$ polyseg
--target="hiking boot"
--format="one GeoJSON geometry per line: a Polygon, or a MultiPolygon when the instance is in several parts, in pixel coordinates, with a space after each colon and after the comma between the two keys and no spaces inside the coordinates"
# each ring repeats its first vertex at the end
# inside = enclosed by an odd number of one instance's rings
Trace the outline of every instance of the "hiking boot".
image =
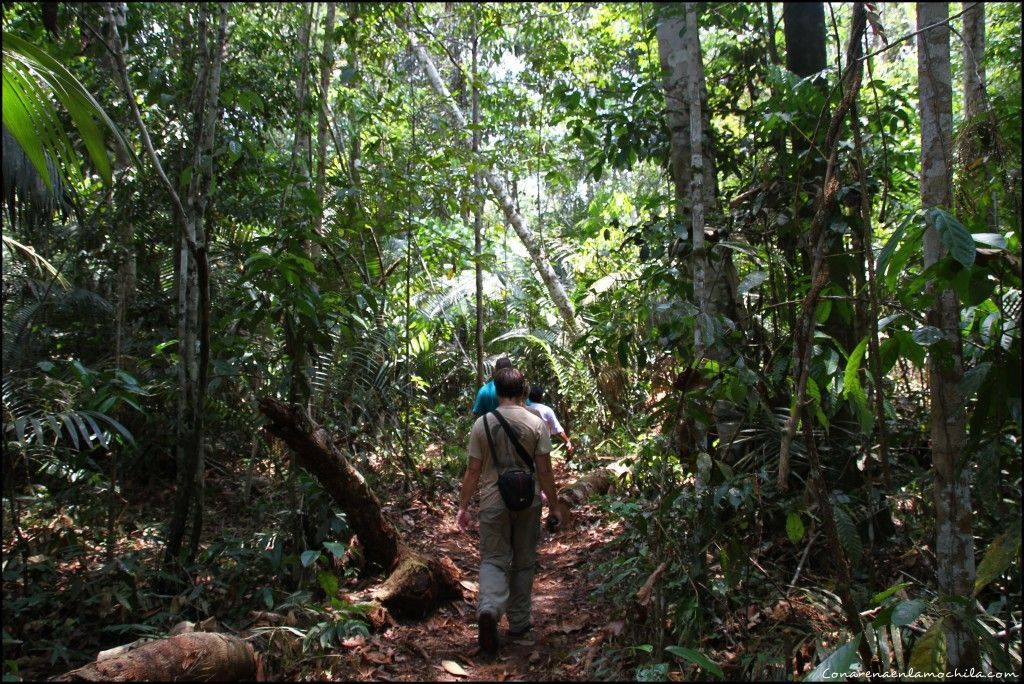
{"type": "Polygon", "coordinates": [[[509,637],[513,639],[517,639],[522,637],[526,635],[532,631],[532,625],[526,625],[525,627],[515,628],[516,629],[510,628],[509,631],[509,637]]]}
{"type": "Polygon", "coordinates": [[[493,613],[484,611],[478,616],[478,642],[481,654],[486,659],[492,659],[497,655],[498,647],[497,618],[493,613]]]}

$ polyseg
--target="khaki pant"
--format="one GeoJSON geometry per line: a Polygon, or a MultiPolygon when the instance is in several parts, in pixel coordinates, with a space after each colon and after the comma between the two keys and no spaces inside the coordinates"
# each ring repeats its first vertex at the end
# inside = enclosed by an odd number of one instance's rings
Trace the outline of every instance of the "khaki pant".
{"type": "Polygon", "coordinates": [[[478,615],[484,611],[491,611],[499,621],[503,613],[507,613],[510,630],[521,631],[531,626],[531,603],[533,578],[536,570],[536,550],[540,529],[541,505],[539,496],[531,506],[519,512],[511,512],[504,506],[483,508],[480,512],[480,555],[481,559],[478,600],[478,615]]]}

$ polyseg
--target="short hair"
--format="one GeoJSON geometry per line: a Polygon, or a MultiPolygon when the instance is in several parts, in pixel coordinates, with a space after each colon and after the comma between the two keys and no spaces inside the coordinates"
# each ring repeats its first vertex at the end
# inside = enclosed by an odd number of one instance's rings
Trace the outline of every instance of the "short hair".
{"type": "Polygon", "coordinates": [[[536,403],[543,403],[543,388],[538,385],[531,385],[529,392],[529,401],[536,403]]]}
{"type": "Polygon", "coordinates": [[[522,398],[526,390],[526,382],[522,373],[518,370],[514,368],[501,368],[496,371],[494,377],[494,383],[498,398],[515,399],[522,398]]]}
{"type": "Polygon", "coordinates": [[[500,357],[495,363],[495,371],[505,368],[513,368],[513,365],[511,361],[508,357],[500,357]]]}

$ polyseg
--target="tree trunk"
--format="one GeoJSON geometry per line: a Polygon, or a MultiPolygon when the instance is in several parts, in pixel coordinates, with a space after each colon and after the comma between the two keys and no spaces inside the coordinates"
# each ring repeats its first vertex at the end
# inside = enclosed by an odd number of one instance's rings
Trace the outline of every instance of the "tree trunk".
{"type": "MultiPolygon", "coordinates": [[[[477,171],[473,175],[474,239],[475,288],[476,319],[475,324],[476,374],[477,387],[484,383],[483,341],[484,327],[483,314],[482,222],[483,198],[481,173],[477,171]]],[[[479,40],[478,30],[479,16],[479,8],[474,5],[472,28],[472,112],[473,132],[472,136],[473,158],[478,158],[481,139],[480,125],[480,97],[478,80],[479,40]]]]}
{"type": "Polygon", "coordinates": [[[200,534],[202,510],[201,497],[203,462],[203,421],[209,360],[209,273],[205,228],[205,215],[213,174],[213,164],[202,162],[213,158],[216,122],[220,119],[219,91],[221,70],[227,41],[227,5],[220,3],[216,46],[211,51],[209,44],[207,8],[201,5],[199,38],[202,57],[202,68],[191,100],[196,106],[193,115],[191,177],[186,204],[164,171],[140,112],[131,84],[114,13],[119,10],[108,2],[105,13],[119,79],[144,145],[161,183],[170,196],[183,247],[179,256],[179,343],[181,388],[178,397],[177,442],[180,450],[178,489],[168,532],[165,562],[176,559],[180,551],[190,510],[194,516],[191,550],[194,554],[200,534]]]}
{"type": "Polygon", "coordinates": [[[108,682],[144,681],[251,681],[257,678],[258,663],[253,647],[245,641],[236,637],[219,633],[193,632],[151,642],[121,655],[96,661],[56,677],[53,681],[85,681],[108,682]]]}
{"type": "Polygon", "coordinates": [[[803,78],[819,72],[825,68],[826,60],[826,41],[824,3],[818,2],[783,2],[784,33],[786,42],[786,65],[788,70],[803,78]]]}
{"type": "MultiPolygon", "coordinates": [[[[942,331],[952,349],[937,359],[934,348],[928,359],[929,388],[931,401],[931,439],[937,538],[935,543],[939,594],[966,598],[969,611],[975,576],[975,561],[972,533],[972,511],[968,469],[961,458],[966,439],[966,411],[959,387],[962,377],[962,347],[959,303],[955,292],[949,289],[935,292],[935,299],[927,314],[928,322],[942,331]]],[[[952,137],[952,96],[948,18],[948,3],[917,3],[917,25],[919,30],[936,23],[941,24],[918,34],[919,111],[921,119],[921,199],[923,208],[951,209],[952,137]]],[[[977,664],[977,651],[969,631],[955,611],[943,621],[949,669],[966,668],[977,664]]],[[[934,226],[929,224],[924,237],[924,264],[926,268],[942,259],[947,250],[934,226]]]]}
{"type": "Polygon", "coordinates": [[[381,586],[373,591],[372,597],[393,612],[408,615],[421,615],[443,600],[462,596],[456,570],[449,560],[421,555],[403,543],[394,525],[383,515],[379,501],[362,476],[335,446],[325,431],[310,420],[308,415],[277,400],[267,397],[259,399],[260,410],[270,420],[266,429],[290,446],[297,462],[318,480],[325,491],[345,513],[350,527],[358,537],[371,570],[375,572],[388,572],[389,576],[381,586]]]}
{"type": "MultiPolygon", "coordinates": [[[[514,229],[530,256],[566,326],[566,330],[571,338],[575,339],[578,334],[578,325],[575,312],[563,285],[547,259],[542,253],[539,243],[518,210],[501,176],[489,167],[482,171],[486,182],[503,212],[507,221],[514,229]]],[[[455,126],[462,134],[462,143],[471,146],[471,140],[466,139],[465,132],[468,126],[467,121],[448,91],[425,47],[410,29],[406,35],[434,90],[441,98],[455,126]]]]}
{"type": "MultiPolygon", "coordinates": [[[[328,132],[329,127],[327,102],[329,94],[332,73],[334,66],[334,31],[336,8],[336,3],[328,1],[325,16],[323,47],[319,67],[320,74],[319,89],[319,99],[321,103],[318,119],[317,144],[316,192],[319,208],[315,230],[319,236],[324,236],[324,208],[326,192],[326,175],[328,132]]],[[[311,248],[312,259],[315,263],[319,260],[320,246],[314,243],[311,248]]]]}
{"type": "MultiPolygon", "coordinates": [[[[705,289],[705,274],[706,260],[704,233],[704,214],[705,210],[704,191],[704,162],[702,141],[703,125],[701,114],[700,83],[699,71],[703,71],[700,53],[699,33],[694,2],[686,2],[685,7],[686,33],[685,47],[687,72],[687,91],[690,113],[689,119],[691,183],[690,187],[691,211],[692,266],[694,295],[701,319],[706,319],[710,314],[705,289]]],[[[705,356],[707,345],[713,341],[705,338],[703,325],[699,323],[694,326],[695,353],[700,359],[705,356]]]]}
{"type": "Polygon", "coordinates": [[[623,467],[615,463],[607,467],[593,470],[585,474],[572,483],[558,491],[558,498],[572,506],[577,506],[583,504],[594,494],[605,494],[613,488],[623,467]]]}
{"type": "Polygon", "coordinates": [[[986,45],[985,38],[985,12],[984,3],[978,2],[971,5],[963,14],[963,71],[964,117],[959,154],[959,163],[962,173],[957,200],[958,212],[963,214],[962,218],[984,211],[986,223],[993,232],[998,232],[998,205],[996,189],[990,173],[986,156],[989,152],[984,141],[994,139],[994,120],[988,111],[986,92],[986,77],[984,61],[986,45]]]}

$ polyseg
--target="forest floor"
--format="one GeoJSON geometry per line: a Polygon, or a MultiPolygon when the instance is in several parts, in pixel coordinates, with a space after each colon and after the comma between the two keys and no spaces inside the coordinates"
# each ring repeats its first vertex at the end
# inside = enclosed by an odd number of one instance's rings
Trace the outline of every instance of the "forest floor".
{"type": "MultiPolygon", "coordinates": [[[[454,524],[457,493],[440,494],[430,507],[419,502],[403,511],[390,511],[408,540],[423,550],[449,557],[460,570],[465,600],[449,602],[423,620],[401,620],[384,631],[366,638],[356,637],[345,642],[346,651],[324,671],[310,673],[313,678],[410,681],[423,680],[450,681],[540,681],[585,680],[596,649],[615,624],[609,625],[609,609],[590,600],[598,581],[591,572],[602,548],[618,533],[617,527],[603,524],[597,511],[589,505],[574,509],[572,527],[552,535],[543,528],[538,550],[538,571],[534,581],[533,604],[533,630],[521,639],[510,639],[504,617],[499,625],[499,655],[495,661],[485,664],[478,655],[475,605],[479,564],[477,528],[462,534],[454,524]]],[[[559,487],[571,482],[576,476],[556,464],[556,479],[559,487]]]]}

